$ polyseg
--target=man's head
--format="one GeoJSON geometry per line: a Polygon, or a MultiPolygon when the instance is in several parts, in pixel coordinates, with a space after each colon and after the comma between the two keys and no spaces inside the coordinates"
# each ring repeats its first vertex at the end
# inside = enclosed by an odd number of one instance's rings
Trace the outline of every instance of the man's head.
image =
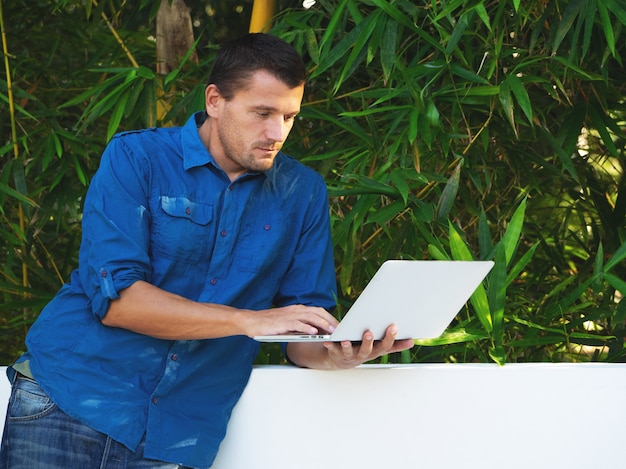
{"type": "Polygon", "coordinates": [[[237,90],[246,87],[246,83],[254,72],[261,70],[267,71],[289,87],[293,88],[303,85],[306,79],[306,69],[301,57],[293,47],[278,37],[261,33],[252,33],[237,39],[233,40],[222,45],[216,57],[207,85],[214,84],[219,90],[221,95],[227,100],[231,99],[237,90]]]}
{"type": "Polygon", "coordinates": [[[275,37],[263,34],[250,34],[241,39],[230,42],[223,47],[218,54],[205,93],[207,119],[200,129],[200,136],[216,162],[232,181],[244,173],[269,170],[292,128],[296,116],[299,112],[304,90],[305,68],[299,54],[285,42],[275,37]]]}

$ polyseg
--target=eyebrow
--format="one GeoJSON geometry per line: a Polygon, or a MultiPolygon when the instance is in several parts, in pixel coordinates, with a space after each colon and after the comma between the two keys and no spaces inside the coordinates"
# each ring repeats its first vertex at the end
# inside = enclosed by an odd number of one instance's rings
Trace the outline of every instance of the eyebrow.
{"type": "MultiPolygon", "coordinates": [[[[276,107],[265,105],[253,105],[252,108],[253,110],[258,111],[278,112],[278,110],[276,107]]],[[[300,108],[298,108],[298,110],[286,113],[284,114],[287,115],[295,115],[299,113],[300,112],[300,108]]]]}

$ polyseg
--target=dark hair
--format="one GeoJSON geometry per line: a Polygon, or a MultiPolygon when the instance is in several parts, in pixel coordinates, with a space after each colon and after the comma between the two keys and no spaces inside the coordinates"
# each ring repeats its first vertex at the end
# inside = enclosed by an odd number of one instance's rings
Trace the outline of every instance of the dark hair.
{"type": "Polygon", "coordinates": [[[237,90],[244,88],[253,73],[259,70],[268,71],[291,88],[304,84],[306,77],[306,70],[302,58],[293,47],[278,37],[262,33],[252,33],[223,44],[217,54],[207,84],[215,84],[223,97],[228,100],[232,98],[237,90]]]}

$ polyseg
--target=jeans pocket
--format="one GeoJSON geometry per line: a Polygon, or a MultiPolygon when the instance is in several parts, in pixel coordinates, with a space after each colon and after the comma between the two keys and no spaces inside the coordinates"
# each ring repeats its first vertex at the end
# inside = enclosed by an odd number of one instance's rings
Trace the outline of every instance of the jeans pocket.
{"type": "Polygon", "coordinates": [[[14,382],[11,396],[9,402],[7,417],[11,420],[33,420],[44,416],[54,409],[55,405],[49,397],[35,381],[25,378],[19,378],[14,382]]]}

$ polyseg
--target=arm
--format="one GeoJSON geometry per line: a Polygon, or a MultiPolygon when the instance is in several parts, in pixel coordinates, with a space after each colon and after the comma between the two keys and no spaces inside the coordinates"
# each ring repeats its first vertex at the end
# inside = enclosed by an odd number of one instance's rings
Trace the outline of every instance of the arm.
{"type": "Polygon", "coordinates": [[[286,351],[290,360],[297,365],[303,367],[321,369],[345,369],[352,368],[377,358],[383,355],[409,349],[414,345],[413,340],[409,339],[396,341],[395,338],[397,331],[392,324],[387,330],[384,338],[380,341],[374,341],[373,336],[370,332],[366,332],[360,345],[352,344],[349,340],[338,343],[331,342],[317,343],[288,343],[286,351]]]}
{"type": "Polygon", "coordinates": [[[319,331],[331,331],[338,321],[322,308],[294,305],[258,311],[239,309],[217,304],[199,303],[165,291],[143,281],[138,281],[121,291],[118,299],[111,301],[110,306],[102,321],[106,326],[123,328],[139,333],[159,338],[174,340],[187,340],[213,338],[237,335],[245,335],[249,336],[279,334],[294,332],[309,334],[315,334],[319,331]]]}

